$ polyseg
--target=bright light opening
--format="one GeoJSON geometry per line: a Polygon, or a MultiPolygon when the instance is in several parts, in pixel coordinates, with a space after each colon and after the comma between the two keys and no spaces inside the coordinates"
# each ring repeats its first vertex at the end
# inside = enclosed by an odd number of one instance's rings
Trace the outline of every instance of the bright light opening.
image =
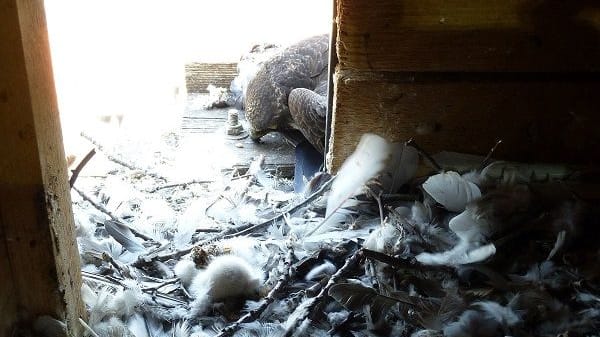
{"type": "Polygon", "coordinates": [[[320,0],[286,1],[282,0],[232,0],[206,1],[178,0],[151,1],[145,0],[45,0],[54,71],[65,144],[67,152],[78,152],[81,141],[78,137],[81,131],[104,128],[98,133],[107,137],[101,141],[111,142],[118,139],[118,134],[133,138],[146,140],[159,137],[161,133],[178,126],[186,101],[184,64],[191,62],[235,62],[256,43],[267,42],[285,45],[309,36],[329,32],[331,25],[331,2],[320,0]],[[119,127],[113,127],[103,121],[111,118],[119,127]]]}

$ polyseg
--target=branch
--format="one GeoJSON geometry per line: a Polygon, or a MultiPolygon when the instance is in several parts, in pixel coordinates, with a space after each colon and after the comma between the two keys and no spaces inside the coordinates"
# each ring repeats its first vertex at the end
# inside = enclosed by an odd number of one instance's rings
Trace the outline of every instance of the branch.
{"type": "Polygon", "coordinates": [[[145,191],[148,193],[154,193],[160,190],[169,188],[178,187],[187,187],[188,185],[197,184],[207,184],[214,183],[214,181],[212,180],[192,180],[192,181],[181,183],[165,184],[167,185],[158,186],[150,190],[145,191]]]}
{"type": "Polygon", "coordinates": [[[330,186],[334,179],[334,177],[322,185],[320,189],[298,204],[284,211],[280,214],[267,221],[254,225],[249,224],[226,229],[222,231],[218,234],[211,238],[200,242],[188,247],[166,254],[160,255],[157,253],[150,254],[145,256],[139,256],[137,260],[131,264],[135,267],[140,267],[148,264],[155,260],[164,262],[173,259],[177,259],[191,252],[194,247],[201,246],[220,240],[227,239],[248,234],[253,232],[270,224],[278,221],[284,218],[285,214],[292,213],[314,200],[319,196],[330,186]]]}
{"type": "Polygon", "coordinates": [[[96,141],[90,136],[83,132],[80,135],[94,145],[100,151],[104,153],[107,159],[127,168],[131,170],[144,172],[144,174],[160,180],[167,181],[166,178],[156,173],[148,171],[142,168],[135,166],[134,164],[128,163],[116,157],[109,154],[105,151],[103,146],[96,141]]]}
{"type": "MultiPolygon", "coordinates": [[[[298,317],[294,323],[288,327],[283,336],[288,337],[292,336],[296,327],[300,326],[305,320],[310,319],[309,316],[313,313],[317,306],[329,296],[328,293],[329,289],[353,268],[357,265],[359,261],[363,256],[363,250],[359,248],[351,257],[347,259],[345,263],[336,273],[332,275],[327,284],[321,290],[318,295],[310,299],[309,298],[310,303],[298,317]]],[[[293,312],[290,316],[294,316],[293,312]]]]}
{"type": "Polygon", "coordinates": [[[437,171],[444,171],[443,169],[431,155],[425,151],[412,139],[411,139],[405,143],[407,144],[405,145],[413,147],[414,149],[431,163],[437,171]]]}
{"type": "Polygon", "coordinates": [[[81,171],[84,167],[91,159],[95,154],[96,153],[94,148],[92,148],[85,156],[80,162],[75,169],[71,171],[73,173],[72,174],[69,180],[69,186],[72,188],[81,171]]]}
{"type": "Polygon", "coordinates": [[[72,185],[72,189],[78,193],[83,199],[89,203],[95,208],[102,213],[103,213],[108,216],[114,221],[121,222],[118,218],[107,209],[106,208],[89,197],[83,192],[77,188],[73,186],[72,185]]]}
{"type": "Polygon", "coordinates": [[[329,188],[335,178],[332,178],[325,183],[315,192],[303,201],[296,205],[284,211],[275,217],[262,223],[249,227],[238,232],[227,235],[225,238],[229,238],[244,235],[253,232],[258,229],[266,226],[272,223],[283,219],[286,214],[291,214],[295,212],[309,203],[313,201],[318,197],[323,194],[325,190],[329,188]]]}
{"type": "Polygon", "coordinates": [[[76,191],[83,199],[89,203],[95,208],[108,216],[114,221],[128,228],[134,235],[147,241],[152,242],[156,244],[158,243],[152,238],[146,235],[127,225],[120,219],[103,206],[95,201],[89,197],[83,192],[72,185],[72,189],[76,191]]]}
{"type": "Polygon", "coordinates": [[[363,255],[367,258],[375,260],[389,265],[396,268],[403,269],[421,270],[442,271],[455,272],[452,268],[446,266],[442,266],[426,265],[420,264],[407,259],[402,259],[398,258],[382,253],[364,248],[363,250],[363,255]]]}

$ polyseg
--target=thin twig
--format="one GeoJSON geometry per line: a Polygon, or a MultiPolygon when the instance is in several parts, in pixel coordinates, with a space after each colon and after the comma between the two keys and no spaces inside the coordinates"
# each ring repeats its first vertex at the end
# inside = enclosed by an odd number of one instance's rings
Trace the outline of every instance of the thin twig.
{"type": "Polygon", "coordinates": [[[271,219],[256,225],[247,228],[235,233],[227,235],[225,238],[244,235],[253,232],[258,229],[283,219],[285,214],[291,214],[295,212],[299,209],[305,206],[309,203],[315,200],[315,199],[323,194],[325,190],[327,190],[332,183],[335,178],[332,178],[321,186],[319,189],[310,196],[298,204],[284,211],[278,215],[271,219]]]}
{"type": "Polygon", "coordinates": [[[334,179],[333,177],[329,181],[322,185],[320,189],[298,204],[284,211],[271,219],[256,225],[249,224],[231,228],[222,231],[213,237],[182,249],[166,254],[161,255],[156,253],[143,256],[139,256],[137,260],[131,265],[138,267],[148,264],[155,260],[164,262],[173,259],[177,259],[191,252],[194,247],[201,246],[220,240],[245,235],[251,233],[256,230],[283,219],[285,214],[289,214],[293,213],[302,207],[316,199],[319,196],[327,189],[334,179]]]}
{"type": "Polygon", "coordinates": [[[75,169],[70,172],[72,172],[71,176],[69,180],[69,186],[72,188],[79,175],[81,171],[84,167],[91,159],[95,154],[96,153],[94,148],[92,148],[85,156],[80,162],[75,169]]]}
{"type": "MultiPolygon", "coordinates": [[[[83,278],[86,279],[91,280],[105,284],[111,285],[113,288],[120,287],[124,289],[130,289],[127,285],[119,279],[115,277],[100,275],[88,272],[82,271],[81,273],[83,278]]],[[[170,301],[176,303],[180,305],[186,305],[189,303],[159,291],[151,289],[147,290],[140,287],[140,290],[154,297],[170,301]]],[[[166,307],[166,305],[162,304],[161,305],[166,307]]]]}
{"type": "Polygon", "coordinates": [[[367,190],[376,201],[378,205],[380,218],[380,223],[383,227],[384,219],[384,215],[382,199],[382,190],[377,193],[370,187],[367,184],[367,190]]]}
{"type": "Polygon", "coordinates": [[[409,260],[396,258],[383,253],[371,250],[365,248],[363,251],[364,256],[367,258],[376,260],[397,268],[406,269],[414,268],[418,266],[417,264],[413,263],[409,260]]]}
{"type": "Polygon", "coordinates": [[[142,287],[141,290],[145,292],[157,291],[162,288],[168,285],[173,284],[180,282],[180,279],[178,278],[171,278],[173,279],[164,280],[155,286],[149,287],[142,287]]]}
{"type": "Polygon", "coordinates": [[[193,184],[207,184],[214,183],[214,181],[212,180],[194,180],[182,183],[177,183],[162,185],[146,191],[148,193],[154,193],[160,190],[169,188],[180,187],[186,187],[193,184]]]}
{"type": "Polygon", "coordinates": [[[138,167],[133,164],[126,162],[123,160],[111,155],[107,153],[102,145],[96,141],[90,136],[83,132],[82,131],[80,135],[94,145],[99,151],[104,153],[105,157],[109,160],[114,162],[122,166],[134,171],[141,171],[146,175],[151,177],[165,181],[169,181],[166,178],[154,172],[151,172],[145,169],[138,167]]]}
{"type": "Polygon", "coordinates": [[[420,154],[430,162],[434,167],[437,171],[443,171],[443,169],[431,155],[425,151],[412,139],[411,139],[405,143],[405,145],[410,146],[416,149],[419,154],[420,154]]]}
{"type": "Polygon", "coordinates": [[[72,186],[72,189],[76,191],[83,199],[89,203],[95,208],[101,212],[107,215],[114,221],[121,222],[118,218],[107,209],[103,206],[95,201],[89,197],[83,192],[74,186],[72,186]]]}
{"type": "MultiPolygon", "coordinates": [[[[363,256],[362,249],[358,249],[351,257],[347,259],[345,263],[336,273],[332,275],[327,284],[321,290],[318,295],[308,300],[311,301],[307,307],[301,306],[301,307],[304,312],[299,315],[295,322],[288,327],[283,336],[287,337],[292,336],[296,328],[312,315],[317,306],[329,296],[328,293],[329,289],[353,268],[357,265],[359,261],[363,256]]],[[[294,315],[293,312],[290,316],[294,315]]]]}
{"type": "Polygon", "coordinates": [[[117,271],[121,276],[122,277],[127,278],[125,277],[130,278],[131,276],[128,270],[124,270],[126,269],[109,254],[105,252],[101,253],[102,260],[109,262],[117,271]]]}
{"type": "Polygon", "coordinates": [[[501,139],[496,142],[496,143],[490,150],[483,161],[482,162],[478,170],[479,172],[483,170],[487,165],[496,149],[502,142],[502,140],[501,139]]]}
{"type": "Polygon", "coordinates": [[[74,186],[71,188],[76,191],[83,199],[89,203],[95,208],[101,212],[107,215],[114,221],[128,228],[134,235],[147,241],[150,241],[156,243],[154,239],[146,235],[127,225],[120,219],[103,206],[95,201],[80,190],[74,186]]]}
{"type": "Polygon", "coordinates": [[[446,271],[453,272],[453,269],[446,266],[425,265],[416,263],[406,259],[401,259],[394,257],[390,256],[386,254],[371,250],[367,249],[363,249],[363,255],[367,258],[375,260],[389,265],[396,268],[403,269],[414,269],[423,270],[442,271],[446,271]]]}

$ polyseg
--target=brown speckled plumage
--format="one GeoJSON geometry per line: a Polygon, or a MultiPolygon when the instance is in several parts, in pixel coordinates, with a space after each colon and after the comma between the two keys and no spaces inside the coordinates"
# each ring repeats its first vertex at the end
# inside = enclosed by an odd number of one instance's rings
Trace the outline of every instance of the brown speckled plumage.
{"type": "Polygon", "coordinates": [[[268,132],[295,129],[300,130],[310,143],[323,153],[324,143],[328,54],[329,39],[327,35],[320,35],[303,40],[285,49],[269,60],[265,62],[254,78],[248,84],[245,101],[246,115],[250,125],[250,134],[253,139],[259,139],[268,132]]]}

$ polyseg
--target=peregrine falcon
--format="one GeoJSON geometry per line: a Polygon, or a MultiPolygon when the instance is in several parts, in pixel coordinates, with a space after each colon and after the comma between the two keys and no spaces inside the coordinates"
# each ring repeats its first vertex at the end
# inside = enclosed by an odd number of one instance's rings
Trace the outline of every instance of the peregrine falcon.
{"type": "Polygon", "coordinates": [[[249,133],[253,140],[258,140],[267,133],[274,131],[299,130],[304,136],[319,152],[323,153],[325,142],[325,123],[327,104],[327,92],[329,48],[329,35],[321,35],[306,39],[288,47],[264,63],[253,78],[248,84],[245,99],[246,117],[250,125],[249,133]]]}

